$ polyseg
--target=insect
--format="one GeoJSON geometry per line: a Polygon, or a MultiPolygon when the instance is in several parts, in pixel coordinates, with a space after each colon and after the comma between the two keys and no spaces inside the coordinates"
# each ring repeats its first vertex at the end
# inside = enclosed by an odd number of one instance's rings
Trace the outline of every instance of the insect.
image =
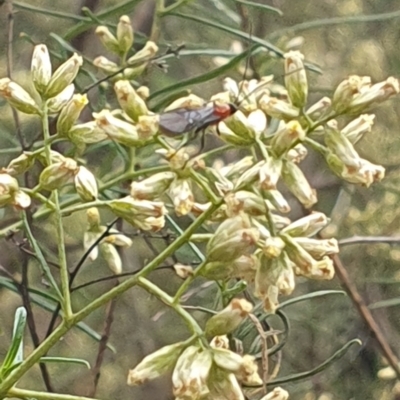
{"type": "Polygon", "coordinates": [[[194,131],[196,133],[203,131],[209,126],[218,124],[219,122],[232,115],[238,110],[238,106],[232,103],[224,104],[218,104],[212,103],[197,109],[192,109],[184,107],[173,110],[160,114],[159,126],[163,134],[171,137],[178,136],[188,132],[194,131]]]}

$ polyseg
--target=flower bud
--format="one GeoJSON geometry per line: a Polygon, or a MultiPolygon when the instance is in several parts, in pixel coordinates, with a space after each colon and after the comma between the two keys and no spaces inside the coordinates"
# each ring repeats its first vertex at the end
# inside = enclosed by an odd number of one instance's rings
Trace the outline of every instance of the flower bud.
{"type": "Polygon", "coordinates": [[[286,253],[282,253],[283,263],[283,267],[280,272],[280,273],[276,282],[276,286],[278,289],[280,294],[285,295],[290,295],[294,291],[295,287],[295,278],[294,269],[295,265],[291,261],[286,253]]]}
{"type": "Polygon", "coordinates": [[[307,208],[312,207],[317,201],[316,191],[312,189],[309,183],[300,168],[295,164],[289,161],[285,161],[283,165],[282,173],[282,177],[284,181],[288,188],[297,199],[307,208]]]}
{"type": "Polygon", "coordinates": [[[261,168],[265,165],[265,161],[260,161],[244,172],[243,172],[241,176],[240,175],[237,181],[236,181],[234,189],[237,190],[252,184],[256,181],[259,176],[261,168]]]}
{"type": "Polygon", "coordinates": [[[96,57],[93,61],[93,65],[98,68],[102,70],[106,73],[111,74],[115,73],[120,70],[120,69],[116,63],[110,60],[103,56],[98,56],[100,57],[96,57]]]}
{"type": "Polygon", "coordinates": [[[176,174],[167,170],[166,172],[157,173],[141,181],[135,181],[131,183],[131,187],[130,194],[133,198],[141,200],[142,199],[152,200],[159,197],[164,194],[176,176],[176,174]]]}
{"type": "Polygon", "coordinates": [[[87,96],[85,95],[76,94],[66,105],[61,111],[57,123],[57,131],[59,135],[67,134],[78,119],[82,110],[88,103],[87,96]]]}
{"type": "Polygon", "coordinates": [[[306,105],[308,93],[308,87],[307,78],[303,62],[304,56],[298,51],[290,51],[284,55],[285,61],[285,85],[289,95],[292,104],[300,109],[306,105]]]}
{"type": "Polygon", "coordinates": [[[306,113],[312,120],[316,120],[320,119],[330,110],[332,103],[331,99],[328,97],[324,97],[317,102],[307,109],[306,113]]]}
{"type": "Polygon", "coordinates": [[[355,96],[360,93],[362,89],[370,87],[371,83],[371,77],[361,77],[353,75],[347,79],[341,82],[338,86],[334,93],[332,103],[332,107],[338,114],[342,114],[346,112],[350,109],[350,105],[354,97],[355,96]]]}
{"type": "Polygon", "coordinates": [[[205,327],[205,332],[206,336],[211,337],[224,335],[232,332],[247,318],[248,314],[252,312],[253,307],[251,303],[244,299],[233,299],[226,308],[219,312],[208,320],[205,327]]]}
{"type": "Polygon", "coordinates": [[[325,136],[325,142],[328,148],[348,167],[358,169],[360,165],[360,158],[353,146],[348,138],[336,129],[332,127],[328,123],[325,136]]]}
{"type": "Polygon", "coordinates": [[[80,66],[82,66],[83,61],[82,57],[75,53],[75,54],[62,64],[54,73],[45,91],[44,96],[48,99],[54,97],[64,90],[66,87],[72,83],[79,71],[80,66]]]}
{"type": "Polygon", "coordinates": [[[111,228],[110,232],[111,234],[104,238],[104,241],[108,243],[112,244],[115,246],[125,247],[129,247],[132,246],[133,242],[130,238],[122,234],[117,230],[111,228]]]}
{"type": "Polygon", "coordinates": [[[309,237],[313,236],[317,233],[322,229],[327,226],[330,221],[324,213],[320,212],[312,212],[312,213],[302,218],[301,218],[282,229],[281,233],[289,235],[293,237],[303,236],[304,237],[309,237]]]}
{"type": "Polygon", "coordinates": [[[374,114],[363,114],[351,122],[347,125],[341,130],[341,134],[345,136],[353,145],[360,140],[365,134],[371,132],[372,126],[374,122],[375,116],[374,114]]]}
{"type": "Polygon", "coordinates": [[[289,120],[299,117],[300,111],[298,108],[287,102],[267,95],[263,95],[259,102],[259,106],[265,113],[271,117],[284,120],[289,120]]]}
{"type": "MultiPolygon", "coordinates": [[[[235,135],[250,143],[254,141],[256,135],[254,131],[250,125],[248,120],[244,114],[239,110],[232,115],[228,118],[224,120],[224,124],[231,130],[233,131],[235,135]]],[[[221,134],[222,137],[222,131],[221,134]]]]}
{"type": "Polygon", "coordinates": [[[120,50],[122,54],[126,54],[131,48],[133,44],[134,39],[132,26],[130,20],[128,16],[125,15],[120,17],[119,22],[117,26],[117,39],[120,50]]]}
{"type": "Polygon", "coordinates": [[[94,176],[86,167],[80,166],[74,178],[76,191],[83,201],[92,201],[96,199],[98,195],[98,191],[97,184],[96,180],[94,176]]]}
{"type": "Polygon", "coordinates": [[[127,383],[130,386],[135,386],[157,378],[172,369],[176,363],[184,347],[183,343],[179,342],[172,345],[167,345],[147,356],[133,369],[129,371],[127,383]]]}
{"type": "Polygon", "coordinates": [[[6,173],[13,176],[21,174],[25,172],[30,169],[33,165],[35,160],[35,158],[32,152],[23,152],[21,155],[11,161],[5,169],[6,173]]]}
{"type": "Polygon", "coordinates": [[[229,340],[227,336],[228,335],[223,335],[219,336],[215,336],[210,342],[210,347],[215,348],[221,348],[229,350],[229,340]]]}
{"type": "Polygon", "coordinates": [[[275,190],[279,179],[280,179],[282,167],[282,160],[271,155],[265,162],[261,167],[259,171],[259,178],[260,188],[264,190],[275,190]]]}
{"type": "Polygon", "coordinates": [[[28,114],[39,114],[39,110],[38,106],[32,97],[20,86],[16,83],[12,81],[8,78],[2,78],[0,81],[0,96],[4,97],[7,102],[13,107],[19,111],[28,114]]]}
{"type": "Polygon", "coordinates": [[[30,196],[21,190],[18,190],[18,191],[14,193],[12,200],[12,205],[18,209],[27,209],[31,204],[31,200],[30,196]]]}
{"type": "Polygon", "coordinates": [[[173,203],[176,214],[179,216],[187,215],[191,210],[193,206],[194,202],[194,196],[191,187],[191,182],[187,179],[176,179],[172,181],[168,189],[168,193],[173,203]]]}
{"type": "Polygon", "coordinates": [[[250,145],[255,141],[251,138],[247,138],[237,135],[236,132],[229,128],[226,123],[223,121],[218,124],[218,129],[220,138],[225,142],[232,145],[241,147],[242,146],[246,147],[250,145]]]}
{"type": "Polygon", "coordinates": [[[199,97],[193,94],[184,97],[182,97],[172,102],[169,106],[165,108],[164,112],[172,111],[178,108],[183,108],[194,109],[205,106],[205,101],[199,97]]]}
{"type": "Polygon", "coordinates": [[[157,115],[143,115],[138,117],[138,123],[136,124],[137,130],[139,137],[143,139],[143,140],[147,140],[150,139],[156,135],[159,130],[159,116],[157,115]]]}
{"type": "Polygon", "coordinates": [[[296,265],[295,269],[295,273],[310,279],[321,280],[330,280],[334,277],[335,271],[334,267],[333,262],[327,255],[320,260],[316,261],[311,265],[311,269],[304,269],[304,270],[296,265]]]}
{"type": "Polygon", "coordinates": [[[388,77],[386,81],[380,82],[371,86],[364,86],[360,92],[353,96],[353,98],[349,105],[349,111],[357,114],[369,108],[369,106],[375,103],[380,103],[397,94],[398,94],[400,89],[398,80],[392,77],[388,77]]]}
{"type": "Polygon", "coordinates": [[[285,242],[279,237],[270,237],[266,238],[265,242],[260,245],[260,247],[264,255],[268,258],[275,258],[280,256],[285,246],[285,242]]]}
{"type": "Polygon", "coordinates": [[[230,179],[235,177],[240,176],[253,165],[253,157],[249,156],[247,156],[236,162],[231,164],[226,165],[219,169],[219,173],[224,177],[230,179]]]}
{"type": "Polygon", "coordinates": [[[260,399],[261,400],[288,400],[289,398],[289,393],[285,390],[279,387],[276,387],[269,393],[265,396],[260,399]]]}
{"type": "Polygon", "coordinates": [[[117,97],[118,102],[121,107],[131,119],[137,122],[140,116],[149,114],[149,112],[145,102],[136,92],[129,82],[130,81],[124,80],[119,80],[115,83],[114,87],[117,97]]]}
{"type": "Polygon", "coordinates": [[[72,159],[66,157],[65,161],[52,164],[45,168],[42,172],[39,179],[39,185],[42,190],[46,190],[50,191],[58,189],[66,184],[70,182],[75,175],[78,169],[77,163],[72,159]]]}
{"type": "Polygon", "coordinates": [[[105,260],[109,268],[113,273],[117,275],[121,273],[122,271],[122,262],[118,252],[114,246],[108,243],[103,242],[99,244],[99,249],[101,254],[105,260]]]}
{"type": "Polygon", "coordinates": [[[210,280],[225,280],[234,278],[235,276],[234,268],[231,261],[227,262],[223,261],[212,261],[207,263],[201,271],[201,275],[205,277],[210,280]]]}
{"type": "Polygon", "coordinates": [[[36,89],[41,95],[45,90],[51,78],[52,74],[52,67],[48,50],[46,45],[42,44],[35,46],[32,58],[31,67],[32,80],[36,89]]]}
{"type": "Polygon", "coordinates": [[[238,382],[234,374],[219,368],[215,368],[210,376],[208,381],[208,385],[210,392],[208,396],[209,399],[218,399],[241,400],[245,400],[241,387],[238,382]]]}
{"type": "Polygon", "coordinates": [[[278,299],[279,290],[276,285],[279,275],[280,270],[279,265],[279,258],[273,258],[266,261],[265,257],[262,257],[262,260],[256,273],[255,278],[255,289],[254,294],[263,301],[264,310],[274,313],[279,304],[278,299]]]}
{"type": "Polygon", "coordinates": [[[314,258],[318,260],[319,259],[326,255],[336,254],[339,253],[339,249],[337,240],[333,238],[329,239],[314,239],[306,237],[293,237],[293,241],[300,245],[304,249],[314,258]]]}
{"type": "Polygon", "coordinates": [[[69,130],[67,135],[70,140],[75,143],[84,143],[88,144],[95,143],[102,141],[108,138],[107,134],[105,133],[103,129],[100,129],[95,121],[91,121],[86,123],[75,125],[69,130]]]}
{"type": "Polygon", "coordinates": [[[277,157],[280,157],[290,149],[297,143],[304,140],[306,136],[305,132],[298,121],[289,121],[284,127],[276,132],[271,142],[272,149],[274,153],[277,157]]]}
{"type": "Polygon", "coordinates": [[[56,114],[60,112],[62,108],[66,106],[67,104],[71,99],[74,93],[75,88],[74,84],[70,84],[62,91],[56,96],[51,98],[47,101],[47,105],[49,113],[52,114],[56,114]]]}
{"type": "Polygon", "coordinates": [[[257,243],[259,236],[258,230],[251,227],[250,219],[244,213],[235,217],[227,219],[219,226],[214,235],[207,245],[207,261],[223,261],[225,262],[232,261],[243,255],[250,254],[252,251],[252,247],[257,243]]]}
{"type": "Polygon", "coordinates": [[[174,395],[178,398],[187,399],[198,399],[210,392],[207,386],[207,381],[212,365],[212,354],[210,350],[202,350],[196,346],[189,346],[180,356],[177,362],[172,376],[173,390],[174,395]]]}
{"type": "Polygon", "coordinates": [[[158,50],[158,46],[154,42],[150,41],[148,41],[143,48],[134,55],[127,60],[127,64],[130,65],[143,61],[150,61],[152,57],[156,54],[158,50]]]}
{"type": "Polygon", "coordinates": [[[119,119],[113,116],[109,110],[103,110],[99,113],[94,113],[93,116],[97,124],[98,128],[102,129],[107,135],[110,139],[127,146],[131,146],[134,147],[138,146],[143,145],[143,141],[139,136],[136,128],[134,125],[119,119]]]}
{"type": "Polygon", "coordinates": [[[225,349],[221,348],[214,348],[212,351],[214,363],[220,368],[227,371],[232,372],[238,372],[242,368],[243,364],[243,359],[240,355],[235,353],[230,350],[225,349]]]}
{"type": "Polygon", "coordinates": [[[13,177],[10,175],[6,173],[0,173],[0,207],[4,207],[5,205],[10,204],[12,200],[14,195],[19,189],[18,181],[13,177]]]}
{"type": "Polygon", "coordinates": [[[286,153],[286,157],[288,160],[298,164],[303,160],[304,160],[307,155],[308,152],[306,147],[301,144],[297,144],[296,146],[292,148],[286,153]]]}
{"type": "Polygon", "coordinates": [[[162,228],[166,222],[164,217],[167,213],[164,203],[145,200],[136,200],[129,196],[126,197],[119,199],[115,199],[108,203],[108,205],[115,214],[135,226],[137,226],[141,229],[146,230],[152,230],[156,231],[162,228]]]}
{"type": "MultiPolygon", "coordinates": [[[[61,163],[66,161],[68,157],[65,157],[60,153],[54,150],[50,150],[50,155],[51,163],[61,163]]],[[[44,166],[48,166],[46,154],[45,150],[43,149],[42,153],[37,154],[36,157],[40,163],[44,166]]]]}
{"type": "Polygon", "coordinates": [[[229,193],[225,198],[225,203],[227,206],[227,216],[233,216],[237,215],[242,211],[247,214],[253,216],[261,216],[266,214],[267,210],[266,203],[264,199],[258,195],[248,191],[238,191],[233,193],[229,193]]]}
{"type": "Polygon", "coordinates": [[[111,52],[115,54],[120,54],[120,45],[117,39],[110,31],[106,26],[98,26],[95,31],[96,34],[99,38],[105,48],[111,52]]]}
{"type": "Polygon", "coordinates": [[[291,209],[289,204],[281,193],[277,190],[269,190],[265,192],[265,194],[266,199],[271,203],[272,207],[268,207],[270,208],[274,207],[275,209],[281,213],[288,213],[292,210],[291,209]]]}

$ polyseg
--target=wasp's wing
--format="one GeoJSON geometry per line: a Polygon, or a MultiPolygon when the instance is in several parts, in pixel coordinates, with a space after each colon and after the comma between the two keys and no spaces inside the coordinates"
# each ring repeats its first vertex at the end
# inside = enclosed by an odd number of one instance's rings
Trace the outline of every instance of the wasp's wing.
{"type": "Polygon", "coordinates": [[[174,136],[183,134],[189,132],[202,126],[207,119],[214,113],[214,109],[211,105],[206,107],[194,110],[193,109],[181,108],[174,110],[169,111],[160,115],[159,124],[160,130],[166,135],[174,136]]]}

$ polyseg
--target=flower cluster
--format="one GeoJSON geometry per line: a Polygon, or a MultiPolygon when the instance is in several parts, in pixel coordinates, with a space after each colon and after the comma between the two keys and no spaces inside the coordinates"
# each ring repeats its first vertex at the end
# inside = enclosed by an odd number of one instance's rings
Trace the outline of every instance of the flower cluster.
{"type": "Polygon", "coordinates": [[[230,305],[209,320],[205,331],[208,336],[213,337],[210,343],[199,342],[194,344],[189,344],[181,342],[166,346],[146,357],[133,369],[128,372],[128,385],[137,385],[156,378],[163,374],[173,370],[172,379],[174,394],[177,400],[189,399],[194,400],[199,399],[206,400],[221,398],[241,400],[245,398],[240,385],[253,386],[261,385],[262,381],[258,373],[258,366],[253,355],[240,355],[229,350],[229,342],[225,334],[235,329],[248,315],[252,309],[252,305],[243,299],[232,301],[230,305]]]}

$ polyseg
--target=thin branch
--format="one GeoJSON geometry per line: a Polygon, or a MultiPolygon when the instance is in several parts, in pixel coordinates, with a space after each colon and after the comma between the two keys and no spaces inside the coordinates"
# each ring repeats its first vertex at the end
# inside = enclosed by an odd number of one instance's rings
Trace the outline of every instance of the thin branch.
{"type": "Polygon", "coordinates": [[[341,246],[345,246],[359,244],[380,243],[395,244],[399,244],[400,242],[400,236],[353,236],[353,237],[342,239],[338,241],[339,245],[341,246]]]}

